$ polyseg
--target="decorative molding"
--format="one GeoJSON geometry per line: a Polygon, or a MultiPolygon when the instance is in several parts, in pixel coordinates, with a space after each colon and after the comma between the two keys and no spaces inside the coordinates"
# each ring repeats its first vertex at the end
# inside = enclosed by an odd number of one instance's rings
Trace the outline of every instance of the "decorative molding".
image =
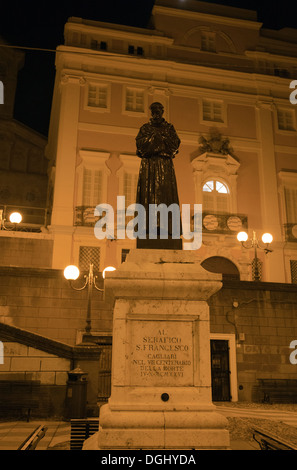
{"type": "Polygon", "coordinates": [[[60,80],[60,83],[63,85],[71,83],[82,85],[84,85],[86,81],[85,76],[83,75],[77,75],[72,73],[62,72],[60,80]]]}
{"type": "Polygon", "coordinates": [[[216,23],[240,28],[245,28],[249,29],[258,30],[262,27],[262,23],[258,22],[255,20],[249,20],[219,16],[209,13],[203,13],[196,11],[185,10],[183,9],[170,8],[158,5],[153,7],[153,14],[161,14],[165,16],[170,16],[182,18],[186,18],[191,20],[196,19],[200,21],[216,23]]]}
{"type": "Polygon", "coordinates": [[[234,156],[233,150],[230,145],[228,138],[223,139],[221,134],[214,128],[210,134],[209,139],[202,138],[200,148],[191,162],[194,176],[196,199],[196,203],[203,203],[203,185],[207,179],[216,178],[226,183],[230,191],[230,213],[237,214],[237,173],[240,166],[239,162],[234,156]],[[210,151],[204,151],[208,149],[210,151]],[[233,154],[232,156],[229,152],[233,154]]]}
{"type": "Polygon", "coordinates": [[[212,153],[232,156],[233,158],[235,157],[233,149],[230,145],[230,141],[228,137],[224,138],[220,132],[214,127],[210,128],[208,137],[200,136],[199,141],[199,151],[202,155],[202,153],[212,153]]]}
{"type": "Polygon", "coordinates": [[[257,100],[255,105],[256,109],[260,110],[262,109],[266,110],[275,111],[276,107],[274,101],[270,100],[257,100]]]}
{"type": "Polygon", "coordinates": [[[235,45],[233,41],[230,37],[230,36],[225,33],[222,31],[213,29],[208,26],[196,26],[187,31],[184,35],[181,41],[182,44],[187,46],[192,47],[187,44],[188,39],[194,34],[198,32],[204,31],[205,32],[212,32],[216,34],[218,36],[222,37],[229,47],[231,52],[234,54],[237,53],[235,45]]]}

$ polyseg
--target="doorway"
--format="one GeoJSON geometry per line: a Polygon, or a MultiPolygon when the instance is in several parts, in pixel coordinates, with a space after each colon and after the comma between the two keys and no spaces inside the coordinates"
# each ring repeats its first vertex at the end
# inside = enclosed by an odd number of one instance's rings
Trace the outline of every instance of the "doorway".
{"type": "Polygon", "coordinates": [[[222,340],[213,339],[211,342],[211,368],[212,390],[212,401],[216,402],[227,401],[231,401],[230,375],[229,354],[229,344],[228,340],[222,340]]]}

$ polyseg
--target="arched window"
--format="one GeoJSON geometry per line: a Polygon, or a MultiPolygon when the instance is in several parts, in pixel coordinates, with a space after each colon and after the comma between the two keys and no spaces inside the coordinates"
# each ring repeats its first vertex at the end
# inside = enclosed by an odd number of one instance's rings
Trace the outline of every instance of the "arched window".
{"type": "Polygon", "coordinates": [[[210,211],[215,213],[220,212],[230,212],[230,192],[228,186],[224,183],[218,180],[212,179],[214,180],[208,180],[203,186],[203,211],[210,211]]]}

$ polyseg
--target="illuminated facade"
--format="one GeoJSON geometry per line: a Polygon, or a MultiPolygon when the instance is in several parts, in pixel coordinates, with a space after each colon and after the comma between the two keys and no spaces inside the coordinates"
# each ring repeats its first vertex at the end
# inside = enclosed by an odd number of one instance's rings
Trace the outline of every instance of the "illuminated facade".
{"type": "Polygon", "coordinates": [[[56,57],[56,76],[47,156],[50,162],[50,181],[49,196],[52,212],[49,234],[54,239],[52,267],[60,269],[72,263],[85,269],[91,260],[100,272],[108,265],[118,266],[136,242],[130,239],[110,241],[96,239],[94,232],[94,209],[97,204],[107,203],[116,209],[118,195],[125,195],[127,204],[135,202],[137,179],[140,160],[136,156],[135,138],[141,125],[149,119],[149,105],[154,101],[162,102],[165,110],[164,118],[173,124],[181,140],[180,150],[174,162],[181,204],[203,204],[203,235],[201,248],[192,254],[209,269],[222,272],[228,277],[253,280],[253,250],[245,250],[236,239],[237,232],[246,230],[251,238],[254,231],[259,238],[267,231],[274,236],[269,255],[258,249],[262,281],[287,283],[296,282],[297,248],[297,136],[296,107],[290,101],[290,83],[297,78],[297,31],[285,29],[278,31],[263,30],[253,11],[197,2],[180,2],[161,0],[155,3],[149,28],[141,29],[70,17],[65,27],[65,44],[58,47],[56,57]]]}

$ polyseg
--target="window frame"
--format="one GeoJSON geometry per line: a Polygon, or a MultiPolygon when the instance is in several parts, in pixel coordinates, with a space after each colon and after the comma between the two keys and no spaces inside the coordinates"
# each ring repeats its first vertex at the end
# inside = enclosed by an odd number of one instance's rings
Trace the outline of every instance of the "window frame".
{"type": "MultiPolygon", "coordinates": [[[[215,99],[211,97],[204,97],[200,99],[200,120],[202,124],[209,126],[223,127],[227,127],[227,106],[224,100],[216,99],[215,99]],[[204,108],[204,103],[207,103],[206,102],[210,103],[212,105],[219,103],[221,106],[221,113],[222,121],[210,120],[205,119],[204,108]]],[[[213,114],[213,109],[212,112],[213,114]]]]}
{"type": "MultiPolygon", "coordinates": [[[[125,196],[124,191],[124,182],[125,174],[131,174],[138,177],[141,161],[141,159],[135,155],[131,155],[121,154],[119,157],[122,164],[121,168],[119,169],[117,173],[119,184],[118,189],[119,187],[119,196],[125,196]]],[[[126,202],[125,200],[126,205],[126,209],[128,207],[126,202]]],[[[137,190],[137,186],[136,184],[136,188],[137,190]]],[[[134,202],[136,203],[136,199],[134,202]]],[[[133,204],[133,202],[131,203],[129,204],[133,204]]]]}
{"type": "MultiPolygon", "coordinates": [[[[281,171],[278,173],[279,183],[280,181],[279,187],[280,203],[282,218],[282,223],[283,225],[293,223],[288,221],[287,207],[286,200],[285,190],[288,189],[292,189],[296,190],[297,186],[297,172],[291,171],[281,171]]],[[[297,219],[296,222],[297,224],[297,219]]]]}
{"type": "Polygon", "coordinates": [[[148,102],[148,93],[146,88],[131,84],[132,85],[124,85],[123,91],[122,104],[122,112],[123,114],[135,117],[141,116],[142,117],[147,116],[148,102]],[[133,90],[137,91],[138,90],[143,92],[143,111],[139,111],[130,109],[127,109],[127,94],[128,90],[133,90]]]}
{"type": "Polygon", "coordinates": [[[93,112],[106,113],[110,113],[111,109],[111,84],[106,82],[96,81],[88,81],[85,90],[84,109],[93,112]],[[106,107],[92,106],[89,103],[89,101],[90,87],[101,87],[106,89],[106,107]]]}
{"type": "Polygon", "coordinates": [[[231,213],[231,192],[229,186],[223,179],[219,177],[219,178],[214,176],[213,178],[208,178],[203,182],[202,183],[202,211],[205,212],[210,212],[214,214],[221,213],[231,213]],[[223,184],[227,189],[226,197],[227,201],[227,210],[223,211],[218,210],[218,196],[213,196],[213,198],[215,202],[215,207],[212,209],[204,209],[204,193],[211,194],[213,194],[212,195],[216,193],[221,194],[216,189],[216,184],[214,184],[214,189],[211,191],[204,191],[204,186],[210,181],[223,184]]]}
{"type": "Polygon", "coordinates": [[[102,196],[101,194],[102,201],[98,201],[96,205],[107,202],[107,195],[108,177],[110,173],[110,169],[106,166],[106,162],[108,159],[111,153],[95,151],[80,150],[79,155],[80,161],[76,169],[76,189],[75,202],[74,206],[77,207],[83,206],[84,196],[83,197],[84,183],[84,169],[95,171],[97,170],[102,171],[102,196]]]}
{"type": "Polygon", "coordinates": [[[296,110],[288,107],[281,107],[277,106],[275,112],[275,131],[278,133],[286,135],[293,135],[297,132],[296,119],[296,110]],[[293,128],[291,129],[285,128],[287,129],[280,128],[279,124],[279,113],[282,113],[280,112],[289,113],[292,115],[293,124],[293,128]]]}
{"type": "Polygon", "coordinates": [[[207,151],[206,153],[199,155],[191,162],[195,187],[195,204],[203,204],[203,187],[206,182],[213,179],[216,179],[227,185],[229,189],[230,199],[230,214],[237,214],[237,183],[238,171],[240,167],[240,163],[231,156],[229,155],[218,155],[207,151]]]}
{"type": "Polygon", "coordinates": [[[201,48],[200,46],[201,51],[206,52],[218,53],[217,52],[217,44],[216,42],[217,36],[216,32],[212,31],[201,30],[201,48]],[[211,40],[215,41],[214,42],[214,50],[208,47],[210,44],[211,40]],[[206,48],[203,47],[203,43],[204,39],[206,42],[206,48]]]}

